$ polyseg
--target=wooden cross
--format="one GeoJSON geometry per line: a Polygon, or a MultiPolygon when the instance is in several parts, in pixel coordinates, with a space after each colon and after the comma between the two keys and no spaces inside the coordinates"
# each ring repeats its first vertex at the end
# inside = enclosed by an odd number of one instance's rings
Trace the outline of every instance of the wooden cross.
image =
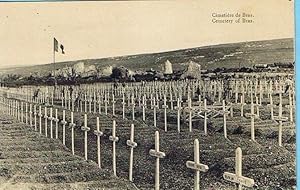
{"type": "Polygon", "coordinates": [[[292,86],[290,86],[289,91],[289,95],[288,93],[289,99],[289,114],[290,118],[289,118],[291,123],[293,123],[294,122],[293,117],[293,108],[292,93],[292,86]]]}
{"type": "Polygon", "coordinates": [[[84,97],[84,111],[86,114],[87,110],[87,94],[85,92],[84,97]]]}
{"type": "Polygon", "coordinates": [[[246,117],[250,117],[251,119],[251,140],[254,141],[255,141],[255,128],[254,123],[255,125],[254,121],[255,123],[255,118],[259,117],[254,113],[254,111],[253,96],[251,92],[251,113],[246,113],[245,115],[246,117]]]}
{"type": "MultiPolygon", "coordinates": [[[[71,129],[71,147],[72,153],[74,156],[75,152],[75,144],[74,133],[74,129],[76,126],[76,124],[74,122],[74,116],[72,111],[71,114],[71,123],[70,121],[69,126],[71,129]]],[[[85,120],[84,121],[85,123],[85,120]]]]}
{"type": "Polygon", "coordinates": [[[226,110],[225,101],[224,99],[222,102],[222,109],[221,113],[223,116],[223,124],[224,136],[227,140],[227,130],[226,117],[229,113],[230,112],[226,110]]]}
{"type": "Polygon", "coordinates": [[[244,93],[242,94],[240,100],[241,98],[240,106],[241,104],[241,117],[244,117],[244,106],[246,105],[244,99],[244,93]]]}
{"type": "Polygon", "coordinates": [[[132,183],[133,179],[132,175],[133,173],[133,152],[134,148],[138,145],[136,144],[138,143],[134,142],[134,124],[131,124],[131,129],[130,140],[127,140],[127,146],[131,147],[130,148],[130,157],[129,172],[129,181],[131,181],[132,183]]]}
{"type": "Polygon", "coordinates": [[[156,100],[157,99],[153,98],[153,112],[154,126],[155,128],[157,125],[157,121],[156,116],[157,118],[156,111],[157,107],[158,109],[158,105],[156,104],[156,100]]]}
{"type": "Polygon", "coordinates": [[[36,105],[34,105],[34,114],[33,112],[34,116],[34,128],[36,132],[37,130],[37,118],[36,105]]]}
{"type": "Polygon", "coordinates": [[[25,123],[28,124],[28,104],[26,101],[25,106],[25,123]]]}
{"type": "Polygon", "coordinates": [[[105,115],[107,115],[107,111],[108,107],[107,109],[108,104],[107,95],[105,92],[105,97],[104,101],[105,105],[105,115]]]}
{"type": "Polygon", "coordinates": [[[204,110],[203,108],[204,116],[204,134],[207,135],[207,114],[209,110],[207,108],[207,101],[205,97],[204,102],[204,110]]]}
{"type": "Polygon", "coordinates": [[[173,100],[174,102],[173,98],[173,95],[171,91],[170,92],[170,101],[169,99],[170,103],[170,109],[173,110],[174,109],[173,100]]]}
{"type": "Polygon", "coordinates": [[[258,97],[256,97],[256,111],[257,113],[256,114],[258,118],[260,114],[259,107],[260,105],[258,97]]]}
{"type": "Polygon", "coordinates": [[[47,133],[48,127],[47,123],[48,119],[47,112],[47,107],[45,107],[44,110],[45,112],[44,117],[45,121],[44,119],[45,123],[45,135],[47,138],[47,135],[48,131],[47,133]]]}
{"type": "Polygon", "coordinates": [[[167,128],[167,110],[168,106],[167,103],[166,96],[164,93],[164,103],[162,107],[164,110],[164,126],[166,133],[168,129],[167,128]]]}
{"type": "Polygon", "coordinates": [[[88,160],[88,151],[87,153],[88,149],[88,139],[86,138],[88,138],[87,134],[88,136],[87,132],[91,129],[87,126],[87,114],[84,114],[84,126],[81,127],[81,130],[84,131],[84,148],[85,156],[85,160],[88,160]]]}
{"type": "Polygon", "coordinates": [[[29,107],[29,118],[30,122],[29,120],[30,127],[32,127],[32,113],[33,115],[32,108],[32,104],[30,104],[29,107]]]}
{"type": "Polygon", "coordinates": [[[156,161],[155,178],[155,190],[159,190],[160,186],[159,183],[160,185],[159,179],[159,175],[160,171],[159,173],[160,163],[159,165],[160,159],[165,157],[165,153],[160,151],[159,148],[159,133],[157,130],[155,133],[155,149],[150,149],[149,154],[152,156],[156,157],[156,161]]]}
{"type": "Polygon", "coordinates": [[[88,98],[89,104],[89,113],[93,112],[92,111],[92,102],[93,100],[91,95],[89,95],[89,100],[88,98]]]}
{"type": "Polygon", "coordinates": [[[97,126],[97,130],[94,130],[94,133],[97,137],[97,148],[98,164],[99,168],[101,168],[101,151],[100,147],[101,149],[100,145],[101,147],[100,140],[102,139],[100,139],[103,134],[102,130],[101,132],[100,129],[99,117],[97,117],[96,126],[97,126]]]}
{"type": "Polygon", "coordinates": [[[117,176],[116,167],[116,141],[117,143],[119,139],[116,135],[116,123],[114,119],[113,121],[112,134],[113,135],[109,136],[109,140],[113,142],[113,171],[115,176],[117,176]]]}
{"type": "Polygon", "coordinates": [[[102,97],[102,95],[101,97],[99,93],[98,98],[98,102],[97,100],[98,104],[98,111],[100,115],[101,113],[101,107],[102,99],[101,101],[102,97]]]}
{"type": "Polygon", "coordinates": [[[209,168],[208,166],[200,163],[199,148],[199,143],[198,139],[195,139],[194,142],[194,161],[187,161],[186,164],[187,168],[189,168],[195,170],[194,186],[194,190],[199,190],[200,188],[200,171],[203,172],[207,172],[209,168]]]}
{"type": "Polygon", "coordinates": [[[274,120],[274,109],[275,105],[273,103],[272,93],[269,94],[270,104],[266,105],[269,107],[270,107],[271,120],[274,120]]]}
{"type": "Polygon", "coordinates": [[[68,92],[67,94],[68,98],[68,108],[70,111],[71,107],[71,95],[69,91],[68,92]]]}
{"type": "Polygon", "coordinates": [[[97,98],[96,93],[94,90],[93,99],[93,112],[96,113],[97,111],[96,112],[97,106],[97,98]]]}
{"type": "Polygon", "coordinates": [[[145,120],[145,107],[147,106],[146,101],[147,103],[146,98],[145,94],[144,93],[142,100],[142,105],[141,103],[142,107],[142,113],[143,111],[142,118],[144,122],[145,120]]]}
{"type": "Polygon", "coordinates": [[[238,92],[239,94],[238,87],[238,82],[239,81],[235,80],[235,103],[237,103],[238,99],[238,92]]]}
{"type": "Polygon", "coordinates": [[[135,118],[135,104],[134,95],[132,95],[131,98],[132,114],[132,119],[134,122],[135,118]]]}
{"type": "Polygon", "coordinates": [[[23,106],[23,102],[21,102],[21,122],[24,122],[23,117],[24,112],[23,114],[24,109],[23,106]]]}
{"type": "Polygon", "coordinates": [[[188,103],[188,107],[186,109],[189,113],[189,132],[192,132],[192,114],[193,110],[191,98],[189,96],[187,101],[188,103]]]}
{"type": "Polygon", "coordinates": [[[248,187],[253,187],[254,183],[254,180],[250,178],[242,176],[242,152],[241,148],[238,147],[236,150],[236,154],[235,163],[236,161],[235,168],[235,173],[224,172],[223,177],[225,180],[238,184],[238,190],[242,190],[242,188],[243,186],[248,187]]]}
{"type": "Polygon", "coordinates": [[[179,98],[177,98],[177,106],[175,108],[177,111],[177,129],[179,134],[180,132],[181,129],[180,128],[180,114],[182,109],[181,106],[181,102],[179,98]]]}
{"type": "Polygon", "coordinates": [[[279,123],[279,129],[278,140],[279,146],[282,146],[282,127],[283,121],[287,121],[288,119],[288,117],[283,117],[282,114],[282,90],[280,85],[280,89],[279,98],[280,99],[279,106],[279,114],[278,116],[274,116],[274,120],[278,121],[279,123]]]}
{"type": "Polygon", "coordinates": [[[111,100],[112,104],[112,115],[115,116],[115,102],[116,104],[115,98],[113,92],[112,94],[112,102],[111,100]]]}
{"type": "Polygon", "coordinates": [[[58,115],[58,111],[59,110],[55,109],[55,116],[54,120],[55,124],[55,138],[58,139],[58,121],[59,123],[58,115]]]}
{"type": "Polygon", "coordinates": [[[62,118],[61,123],[63,126],[63,135],[62,133],[63,139],[63,145],[65,145],[65,127],[67,123],[65,119],[65,110],[63,110],[63,120],[62,118]]]}
{"type": "Polygon", "coordinates": [[[64,107],[64,97],[62,92],[61,95],[61,106],[64,107]]]}
{"type": "Polygon", "coordinates": [[[54,121],[53,115],[53,111],[51,106],[50,111],[50,117],[47,118],[50,120],[50,138],[53,138],[53,119],[54,121]]]}
{"type": "Polygon", "coordinates": [[[125,99],[125,95],[123,92],[122,105],[122,109],[123,119],[125,119],[125,104],[126,106],[125,99]]]}

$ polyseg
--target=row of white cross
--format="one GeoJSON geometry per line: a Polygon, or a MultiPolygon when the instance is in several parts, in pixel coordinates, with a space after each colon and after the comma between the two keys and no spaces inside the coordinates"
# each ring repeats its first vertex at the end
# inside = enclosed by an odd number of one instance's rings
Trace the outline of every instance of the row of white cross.
{"type": "MultiPolygon", "coordinates": [[[[253,98],[253,94],[251,94],[251,112],[244,114],[244,107],[246,104],[242,95],[241,97],[240,108],[241,116],[251,117],[251,139],[255,142],[255,118],[259,118],[259,104],[256,96],[256,104],[254,104],[253,98]],[[256,105],[256,112],[255,114],[254,107],[256,105]]],[[[193,105],[190,97],[187,101],[187,108],[182,108],[181,106],[182,102],[178,97],[177,101],[177,105],[174,110],[177,110],[177,129],[179,133],[181,130],[180,122],[182,109],[184,113],[188,112],[188,119],[189,131],[192,132],[192,113],[196,113],[195,106],[191,106],[193,105]]],[[[282,131],[283,121],[287,121],[288,118],[282,116],[282,93],[279,93],[279,115],[274,117],[274,109],[275,105],[273,103],[272,95],[270,95],[270,102],[269,106],[271,111],[271,119],[279,122],[279,131],[278,140],[279,146],[282,146],[282,131]]],[[[223,119],[224,137],[227,138],[227,124],[226,122],[228,113],[233,117],[233,110],[232,103],[229,107],[231,111],[227,111],[228,107],[225,105],[225,101],[223,99],[222,104],[222,110],[217,113],[223,115],[223,119]]],[[[202,106],[201,98],[199,98],[197,109],[204,114],[204,134],[207,135],[207,119],[208,121],[207,113],[211,110],[207,108],[206,101],[204,98],[203,107],[202,106]]],[[[45,132],[47,137],[47,123],[50,119],[50,128],[52,129],[52,121],[56,122],[56,132],[57,130],[57,118],[52,118],[52,108],[50,108],[50,117],[47,116],[47,106],[44,110],[45,112],[44,116],[45,122],[45,132]]],[[[16,109],[21,109],[21,112],[18,117],[23,121],[24,106],[23,102],[13,101],[8,102],[10,107],[16,109]]],[[[151,109],[153,109],[153,119],[154,127],[157,127],[157,110],[160,106],[154,97],[151,101],[151,109]]],[[[167,110],[168,106],[167,103],[166,96],[164,96],[162,109],[164,109],[164,127],[165,131],[168,131],[167,116],[167,110]]],[[[293,104],[291,96],[291,90],[289,90],[289,110],[290,115],[289,120],[293,123],[293,104]]],[[[132,95],[130,106],[132,106],[132,120],[135,120],[135,101],[132,95]]],[[[143,103],[141,104],[143,113],[143,119],[145,122],[145,110],[147,107],[145,96],[143,96],[143,103]]],[[[124,97],[122,102],[123,108],[123,119],[125,119],[125,101],[124,97]]],[[[41,122],[42,115],[41,111],[41,107],[40,105],[38,115],[41,122]]],[[[28,115],[28,103],[25,103],[25,114],[28,115]]],[[[108,114],[107,107],[107,101],[105,101],[105,114],[108,114]]],[[[34,113],[36,117],[36,105],[34,105],[34,109],[33,113],[34,113]]],[[[115,103],[113,95],[112,101],[113,107],[115,103]]],[[[65,125],[63,125],[63,134],[65,134],[65,125]]],[[[40,123],[39,129],[41,133],[42,128],[40,123]]],[[[32,107],[30,103],[30,112],[32,112],[32,107]]],[[[72,121],[70,127],[74,128],[72,121]]],[[[72,129],[72,137],[74,132],[74,129],[72,129]]],[[[57,117],[57,110],[54,111],[57,117]]],[[[52,130],[51,131],[51,137],[53,137],[52,130]]],[[[99,110],[101,110],[101,106],[99,106],[99,110]]],[[[26,124],[28,122],[26,116],[26,124]]],[[[83,127],[82,129],[84,130],[87,128],[83,127]]],[[[113,110],[113,116],[115,111],[113,110]]],[[[65,139],[62,140],[65,142],[65,139]]]]}
{"type": "MultiPolygon", "coordinates": [[[[224,179],[238,184],[240,190],[242,186],[251,187],[254,185],[254,180],[246,177],[242,176],[242,153],[240,148],[237,148],[236,153],[236,172],[234,173],[224,172],[224,179]]],[[[200,163],[199,148],[199,143],[198,139],[195,139],[194,144],[194,161],[186,161],[186,167],[195,170],[194,187],[195,190],[200,190],[200,172],[206,172],[210,169],[208,166],[200,163]]],[[[150,155],[156,157],[155,172],[155,189],[158,190],[160,187],[160,160],[166,156],[164,152],[160,151],[159,142],[159,133],[157,130],[155,133],[155,149],[151,149],[149,152],[150,155]]],[[[134,140],[134,126],[132,123],[131,127],[130,138],[127,142],[127,146],[130,146],[129,180],[133,182],[133,151],[137,144],[134,140]]],[[[112,160],[113,166],[113,172],[115,176],[117,176],[116,155],[116,144],[119,139],[116,135],[116,123],[117,122],[113,121],[112,130],[112,135],[108,138],[113,144],[112,160]]],[[[47,138],[47,121],[50,120],[50,138],[53,138],[52,131],[52,122],[54,121],[56,124],[56,138],[58,138],[58,124],[59,120],[57,116],[57,108],[55,112],[55,117],[52,116],[52,108],[50,108],[50,117],[47,116],[47,108],[45,107],[45,112],[44,116],[45,122],[45,135],[47,138]]],[[[100,128],[99,117],[97,117],[97,124],[96,122],[97,129],[93,132],[97,137],[97,149],[98,165],[101,169],[101,148],[100,139],[103,134],[100,128]]],[[[84,124],[81,129],[84,133],[84,151],[85,159],[88,160],[88,138],[87,133],[90,129],[87,124],[87,113],[84,116],[84,124]]],[[[2,97],[2,104],[8,113],[15,116],[23,122],[23,118],[22,114],[18,113],[14,113],[12,109],[6,103],[2,97]]],[[[74,130],[75,126],[73,112],[71,112],[71,121],[69,124],[72,130],[71,140],[72,144],[72,154],[75,155],[74,146],[74,130]]],[[[63,126],[63,144],[65,144],[65,127],[67,123],[65,116],[65,110],[63,110],[63,118],[61,122],[63,126]]],[[[34,114],[34,128],[37,132],[36,119],[36,112],[32,112],[30,108],[29,115],[29,122],[32,127],[32,119],[31,115],[34,114]]],[[[40,134],[41,132],[41,118],[43,117],[40,105],[39,109],[40,125],[40,134]]],[[[28,121],[26,114],[26,125],[28,121]]]]}
{"type": "MultiPolygon", "coordinates": [[[[156,94],[161,99],[165,96],[171,97],[170,98],[171,103],[173,95],[175,99],[185,96],[195,96],[195,93],[199,87],[202,96],[209,95],[214,102],[218,91],[218,101],[221,102],[221,96],[224,91],[224,80],[187,80],[189,81],[153,82],[147,82],[142,86],[143,83],[127,83],[125,87],[120,85],[116,88],[112,83],[105,84],[81,85],[81,87],[73,87],[72,90],[64,86],[50,87],[38,87],[42,89],[40,93],[41,97],[37,97],[43,100],[34,100],[38,103],[49,101],[53,102],[53,99],[62,101],[66,106],[70,99],[74,100],[79,93],[82,101],[94,101],[98,98],[99,102],[99,96],[104,97],[104,95],[109,96],[113,94],[119,97],[124,93],[128,95],[128,102],[131,96],[141,99],[141,95],[144,94],[148,99],[152,94],[156,94]]],[[[270,80],[253,78],[248,80],[235,79],[230,82],[230,94],[235,93],[235,102],[236,104],[240,93],[244,96],[247,94],[254,93],[255,97],[259,92],[259,102],[261,105],[262,99],[265,94],[269,97],[274,91],[278,91],[280,87],[284,87],[286,86],[285,82],[287,77],[283,77],[281,80],[273,79],[270,80]]],[[[9,88],[10,96],[18,95],[20,97],[25,96],[28,98],[17,98],[29,101],[37,88],[29,86],[28,87],[14,90],[9,88]]]]}

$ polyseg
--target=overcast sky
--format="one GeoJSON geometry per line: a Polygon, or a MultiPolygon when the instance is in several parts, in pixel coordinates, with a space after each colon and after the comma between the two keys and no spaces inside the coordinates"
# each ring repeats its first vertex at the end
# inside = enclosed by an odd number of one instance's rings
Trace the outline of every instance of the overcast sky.
{"type": "Polygon", "coordinates": [[[0,3],[0,67],[20,65],[46,64],[53,62],[53,36],[65,46],[66,55],[56,54],[56,62],[92,58],[98,58],[149,52],[156,52],[202,46],[211,44],[283,38],[290,38],[294,36],[294,20],[293,1],[285,0],[249,0],[245,1],[237,0],[210,0],[188,1],[161,1],[107,2],[67,2],[35,3],[0,3]],[[253,13],[254,24],[212,24],[212,13],[253,13]]]}

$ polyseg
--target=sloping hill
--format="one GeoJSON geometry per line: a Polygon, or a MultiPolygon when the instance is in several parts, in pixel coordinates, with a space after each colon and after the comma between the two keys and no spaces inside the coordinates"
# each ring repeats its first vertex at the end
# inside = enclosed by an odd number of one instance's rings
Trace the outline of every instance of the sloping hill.
{"type": "Polygon", "coordinates": [[[210,69],[220,67],[224,67],[229,68],[242,66],[251,67],[255,64],[265,64],[277,62],[294,62],[294,46],[293,39],[289,38],[290,39],[281,39],[262,41],[246,42],[226,44],[217,45],[186,49],[160,53],[144,54],[107,58],[97,59],[90,59],[64,62],[56,63],[55,65],[51,64],[39,65],[34,66],[5,69],[0,69],[0,74],[8,74],[10,73],[28,75],[31,73],[37,72],[43,74],[47,73],[54,68],[58,69],[66,66],[75,64],[79,62],[83,62],[87,65],[95,64],[100,67],[105,67],[109,65],[118,66],[122,65],[132,70],[145,70],[150,68],[162,70],[161,64],[168,60],[173,63],[174,70],[182,69],[185,62],[192,60],[201,64],[203,69],[210,69]]]}

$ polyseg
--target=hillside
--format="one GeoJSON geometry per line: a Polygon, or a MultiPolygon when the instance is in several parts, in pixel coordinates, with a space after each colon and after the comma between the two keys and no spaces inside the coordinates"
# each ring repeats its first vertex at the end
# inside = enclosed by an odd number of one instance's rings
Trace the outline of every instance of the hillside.
{"type": "Polygon", "coordinates": [[[133,55],[98,59],[90,59],[55,63],[55,65],[51,64],[39,65],[24,67],[20,67],[0,69],[0,74],[4,75],[9,74],[21,74],[27,76],[31,73],[35,73],[46,74],[55,67],[56,69],[75,64],[79,62],[83,62],[87,65],[95,64],[99,67],[105,67],[110,65],[117,66],[121,65],[133,70],[145,70],[151,68],[161,70],[161,64],[168,60],[172,62],[174,70],[182,69],[184,67],[182,63],[192,60],[201,64],[203,69],[211,69],[219,67],[224,67],[228,68],[237,67],[251,67],[255,64],[265,64],[277,62],[294,62],[294,48],[293,39],[280,39],[263,41],[247,42],[236,43],[208,46],[158,53],[133,55]]]}

